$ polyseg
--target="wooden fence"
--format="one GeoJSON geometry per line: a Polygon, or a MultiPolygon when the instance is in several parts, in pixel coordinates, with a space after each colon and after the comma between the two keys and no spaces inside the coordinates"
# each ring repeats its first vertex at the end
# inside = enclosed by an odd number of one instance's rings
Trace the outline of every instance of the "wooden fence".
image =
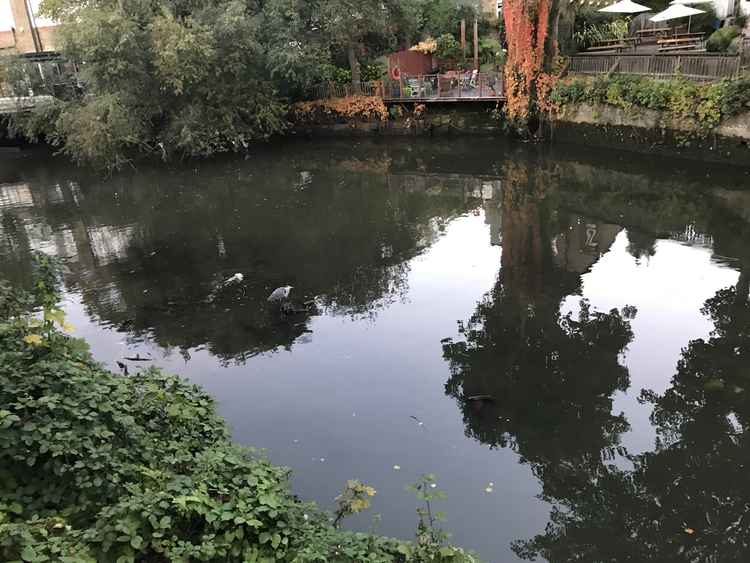
{"type": "Polygon", "coordinates": [[[740,71],[741,59],[739,55],[696,54],[648,55],[627,54],[611,55],[598,55],[592,54],[571,56],[568,68],[568,73],[597,74],[605,74],[610,73],[638,75],[659,78],[675,77],[679,76],[696,80],[712,80],[736,77],[740,71]]]}
{"type": "Polygon", "coordinates": [[[740,65],[742,69],[747,69],[750,65],[750,37],[743,37],[740,46],[740,65]]]}

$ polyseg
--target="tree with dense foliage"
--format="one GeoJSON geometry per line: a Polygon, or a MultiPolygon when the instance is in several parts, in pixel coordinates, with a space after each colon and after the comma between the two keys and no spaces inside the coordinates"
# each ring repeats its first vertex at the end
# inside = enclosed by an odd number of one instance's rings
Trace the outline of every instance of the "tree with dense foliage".
{"type": "Polygon", "coordinates": [[[208,0],[204,1],[186,0],[45,0],[42,5],[43,14],[61,20],[60,39],[62,54],[69,60],[80,64],[81,90],[18,120],[22,132],[32,139],[44,137],[76,161],[115,168],[125,165],[135,153],[155,154],[166,159],[172,155],[199,156],[245,149],[249,143],[285,131],[287,102],[302,96],[311,85],[337,72],[340,61],[347,60],[353,84],[361,83],[361,62],[408,43],[418,36],[423,6],[420,0],[373,2],[362,0],[208,0]]]}
{"type": "MultiPolygon", "coordinates": [[[[65,15],[61,33],[63,50],[69,59],[83,62],[80,73],[88,91],[83,98],[61,104],[52,128],[65,151],[76,160],[121,166],[135,149],[167,156],[173,153],[198,156],[246,147],[252,141],[266,138],[284,128],[284,105],[278,100],[265,70],[264,49],[257,39],[261,22],[258,7],[238,0],[222,0],[210,3],[172,2],[153,2],[138,0],[131,2],[99,2],[85,5],[65,15]]],[[[55,14],[64,8],[52,6],[49,10],[55,14]]]]}

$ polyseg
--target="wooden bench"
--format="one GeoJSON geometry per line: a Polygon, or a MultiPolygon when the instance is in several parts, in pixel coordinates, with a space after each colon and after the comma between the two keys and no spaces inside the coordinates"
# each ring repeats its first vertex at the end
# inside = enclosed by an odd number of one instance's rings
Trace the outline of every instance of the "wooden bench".
{"type": "Polygon", "coordinates": [[[700,38],[696,37],[695,38],[689,37],[673,38],[669,38],[659,39],[656,44],[663,45],[682,44],[701,43],[702,41],[700,38]]]}
{"type": "Polygon", "coordinates": [[[639,37],[625,37],[627,38],[603,40],[593,43],[593,47],[607,46],[616,45],[622,43],[636,45],[639,41],[639,37]]]}
{"type": "Polygon", "coordinates": [[[706,52],[706,49],[699,45],[689,46],[680,45],[678,46],[673,46],[663,47],[659,48],[659,53],[676,53],[678,54],[682,52],[691,53],[706,52]]]}
{"type": "Polygon", "coordinates": [[[682,33],[676,33],[672,36],[670,37],[677,38],[687,38],[700,39],[702,40],[705,36],[706,35],[702,32],[691,32],[689,33],[686,32],[682,33]]]}
{"type": "Polygon", "coordinates": [[[615,43],[617,44],[595,46],[587,48],[585,52],[599,52],[603,53],[610,52],[614,52],[618,53],[622,50],[629,47],[624,43],[615,43]]]}

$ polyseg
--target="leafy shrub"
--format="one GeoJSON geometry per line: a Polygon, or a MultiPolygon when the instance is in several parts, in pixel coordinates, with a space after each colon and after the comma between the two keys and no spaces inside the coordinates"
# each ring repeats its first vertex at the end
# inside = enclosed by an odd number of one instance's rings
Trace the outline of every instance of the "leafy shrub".
{"type": "MultiPolygon", "coordinates": [[[[59,279],[51,262],[43,257],[38,260],[37,280],[33,292],[20,291],[0,281],[0,560],[85,562],[106,561],[198,561],[383,562],[472,562],[476,560],[459,549],[435,545],[426,558],[417,558],[411,544],[372,535],[342,532],[331,526],[331,517],[296,499],[287,488],[288,470],[273,465],[253,451],[230,443],[225,423],[216,415],[214,401],[196,386],[152,368],[128,377],[111,374],[93,360],[83,341],[66,336],[60,329],[68,330],[63,311],[57,307],[59,279]]],[[[355,493],[368,496],[375,492],[362,485],[355,493]]],[[[363,507],[358,496],[349,511],[363,507]]]]}
{"type": "Polygon", "coordinates": [[[290,120],[297,124],[318,124],[342,122],[351,120],[368,121],[376,120],[383,121],[388,120],[389,114],[381,98],[376,96],[351,96],[343,98],[336,98],[297,103],[291,107],[290,120]]]}
{"type": "Polygon", "coordinates": [[[381,64],[377,62],[373,62],[369,64],[365,64],[361,65],[361,81],[366,82],[382,80],[384,75],[386,72],[386,68],[381,64]]]}
{"type": "Polygon", "coordinates": [[[330,64],[322,65],[322,73],[321,77],[323,81],[332,82],[339,84],[349,84],[352,80],[351,70],[347,68],[343,68],[330,64]]]}
{"type": "Polygon", "coordinates": [[[498,40],[491,38],[482,38],[479,43],[479,58],[481,64],[492,64],[498,66],[502,66],[505,62],[506,54],[498,40]]]}
{"type": "Polygon", "coordinates": [[[629,23],[625,18],[619,20],[591,23],[584,22],[574,33],[574,41],[578,49],[585,49],[600,41],[615,39],[621,39],[627,36],[629,23]]]}
{"type": "Polygon", "coordinates": [[[436,40],[437,46],[435,55],[439,58],[445,60],[458,60],[463,56],[460,44],[452,34],[443,34],[436,40]]]}
{"type": "Polygon", "coordinates": [[[732,40],[740,34],[740,29],[734,26],[727,26],[714,31],[708,39],[706,43],[706,50],[712,52],[726,52],[732,42],[732,40]]]}

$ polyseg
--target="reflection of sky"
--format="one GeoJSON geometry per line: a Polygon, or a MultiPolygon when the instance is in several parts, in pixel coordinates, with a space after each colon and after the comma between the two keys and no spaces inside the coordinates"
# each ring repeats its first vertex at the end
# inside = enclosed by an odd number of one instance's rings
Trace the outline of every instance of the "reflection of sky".
{"type": "MultiPolygon", "coordinates": [[[[422,472],[435,472],[450,501],[444,505],[454,542],[479,551],[487,561],[512,561],[508,543],[543,530],[549,507],[537,500],[539,483],[511,450],[493,450],[465,436],[461,415],[454,400],[444,394],[448,366],[442,357],[441,339],[456,335],[456,321],[469,319],[479,299],[496,284],[502,249],[491,244],[484,215],[472,213],[452,221],[441,238],[409,264],[408,294],[371,319],[324,315],[311,320],[309,338],[297,341],[291,350],[259,356],[242,365],[222,365],[204,349],[190,350],[188,361],[175,350],[161,349],[147,342],[129,342],[123,334],[105,330],[86,314],[77,295],[67,295],[66,307],[79,335],[90,341],[95,357],[113,367],[115,360],[135,353],[156,358],[156,364],[200,384],[218,400],[221,414],[229,420],[236,440],[268,449],[273,461],[293,467],[295,491],[328,507],[346,479],[359,478],[378,489],[370,514],[382,513],[381,532],[408,538],[414,525],[414,501],[403,489],[422,472]],[[489,482],[495,482],[493,495],[483,492],[489,482]]],[[[582,292],[599,311],[631,304],[639,309],[633,324],[635,338],[623,358],[630,369],[631,389],[615,398],[614,412],[624,411],[633,428],[623,442],[633,453],[653,448],[653,432],[647,418],[651,409],[635,400],[642,387],[663,391],[668,385],[681,351],[690,339],[706,336],[711,327],[699,311],[704,301],[719,289],[736,282],[737,272],[712,262],[709,249],[663,240],[656,243],[654,256],[637,261],[627,252],[627,233],[621,230],[611,247],[583,278],[582,292]]],[[[564,300],[563,311],[576,307],[578,296],[564,300]]],[[[369,515],[353,521],[362,529],[369,527],[369,515]]]]}
{"type": "MultiPolygon", "coordinates": [[[[632,323],[635,338],[625,352],[625,362],[630,372],[631,387],[626,394],[617,394],[613,408],[615,412],[624,411],[632,427],[631,433],[623,437],[623,443],[634,453],[653,449],[655,435],[648,419],[651,410],[650,406],[639,406],[636,400],[640,390],[646,388],[661,393],[668,388],[682,350],[690,340],[707,337],[713,326],[709,319],[699,313],[703,303],[720,289],[736,283],[738,275],[736,271],[712,261],[712,251],[705,247],[685,245],[675,241],[663,240],[657,242],[654,256],[637,260],[627,252],[628,238],[623,230],[609,250],[583,278],[583,296],[589,299],[594,308],[604,311],[629,305],[637,306],[638,312],[632,323]]],[[[563,311],[575,310],[579,297],[570,297],[563,304],[563,311]]]]}
{"type": "MultiPolygon", "coordinates": [[[[467,436],[456,401],[444,394],[449,369],[442,356],[441,339],[457,335],[456,320],[466,321],[474,312],[478,301],[496,285],[502,248],[491,244],[491,228],[498,243],[501,214],[490,206],[488,216],[479,210],[449,222],[443,236],[429,241],[432,245],[409,263],[405,299],[396,301],[372,318],[326,315],[311,319],[309,335],[296,341],[291,350],[255,357],[243,365],[225,365],[203,348],[190,350],[188,357],[143,341],[130,342],[125,334],[106,329],[86,311],[78,295],[67,294],[65,306],[77,335],[88,339],[96,359],[115,369],[115,360],[137,353],[155,358],[156,365],[189,378],[215,397],[238,442],[268,448],[273,461],[293,467],[295,491],[328,507],[346,479],[359,478],[378,489],[372,512],[354,522],[366,530],[371,514],[382,513],[381,533],[409,538],[414,526],[414,500],[403,488],[423,472],[435,472],[450,501],[444,505],[454,543],[479,551],[488,562],[512,561],[508,543],[544,530],[550,508],[536,499],[540,484],[511,449],[493,451],[467,436]],[[483,492],[494,481],[494,494],[483,492]],[[411,416],[425,423],[420,428],[411,416]]],[[[706,337],[712,325],[699,313],[704,301],[720,289],[736,282],[737,272],[714,262],[709,248],[665,240],[656,241],[654,256],[637,260],[628,252],[627,232],[611,224],[600,232],[614,242],[582,278],[582,294],[601,312],[631,304],[639,309],[633,324],[635,336],[623,358],[630,371],[631,389],[615,396],[614,413],[624,412],[633,429],[622,440],[632,453],[653,449],[654,434],[648,420],[651,407],[635,401],[642,387],[660,392],[667,388],[682,350],[692,338],[706,337]]],[[[93,253],[101,263],[121,257],[133,233],[129,228],[97,227],[86,230],[93,253]]],[[[73,255],[76,249],[69,230],[51,234],[49,227],[26,227],[30,242],[73,255]]],[[[582,271],[590,262],[574,259],[573,250],[583,239],[571,231],[565,262],[572,271],[582,271]]],[[[107,300],[115,304],[121,299],[114,285],[106,290],[107,300]]],[[[576,309],[580,295],[565,299],[562,310],[576,309]]],[[[14,191],[10,203],[28,200],[14,191]]]]}
{"type": "Polygon", "coordinates": [[[484,552],[486,561],[513,560],[508,543],[545,526],[549,507],[534,498],[540,492],[538,483],[510,450],[491,451],[484,445],[465,437],[463,421],[454,400],[446,396],[443,388],[448,376],[440,340],[456,334],[456,322],[472,314],[478,299],[495,284],[500,264],[500,248],[491,245],[483,215],[470,214],[450,222],[443,237],[410,263],[407,300],[390,305],[373,320],[321,315],[309,323],[312,333],[308,342],[297,341],[291,350],[255,357],[245,365],[223,366],[206,351],[191,350],[189,364],[174,350],[164,359],[165,351],[146,343],[128,344],[124,335],[103,330],[87,317],[77,296],[69,294],[67,308],[78,335],[90,339],[95,357],[112,367],[115,359],[136,352],[158,358],[157,364],[202,385],[219,403],[221,412],[231,423],[234,437],[244,443],[267,448],[273,461],[293,467],[295,492],[329,507],[347,479],[358,478],[374,486],[378,492],[371,511],[355,523],[365,530],[373,514],[382,513],[381,533],[409,538],[415,527],[415,499],[404,488],[423,472],[435,472],[450,501],[438,507],[447,512],[447,525],[456,543],[484,552]],[[489,482],[495,482],[495,494],[484,493],[489,482]],[[417,416],[424,424],[420,427],[410,416],[417,416]]]}

